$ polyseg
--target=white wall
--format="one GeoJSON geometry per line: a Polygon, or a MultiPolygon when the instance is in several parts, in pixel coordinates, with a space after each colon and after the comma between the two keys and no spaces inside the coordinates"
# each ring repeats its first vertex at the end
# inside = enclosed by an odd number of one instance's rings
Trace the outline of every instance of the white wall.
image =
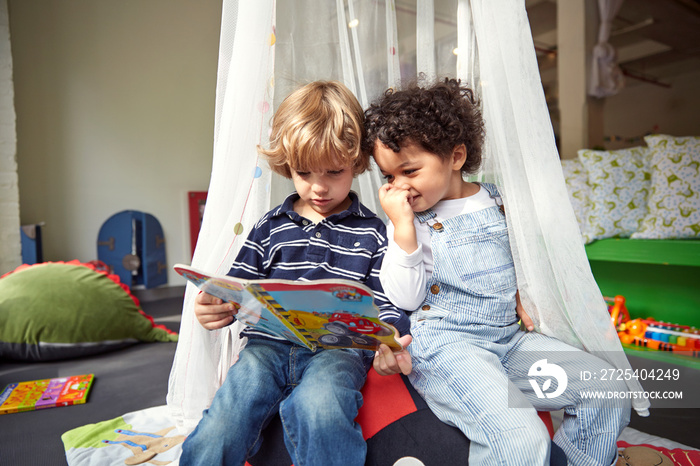
{"type": "Polygon", "coordinates": [[[0,275],[10,271],[21,264],[19,198],[16,156],[16,118],[13,99],[14,95],[12,73],[12,61],[10,45],[9,23],[7,5],[6,0],[0,0],[0,275]]]}
{"type": "MultiPolygon", "coordinates": [[[[114,213],[131,208],[153,214],[164,228],[168,263],[190,262],[186,191],[207,190],[211,168],[217,59],[222,0],[9,0],[16,99],[20,206],[22,224],[44,222],[43,234],[44,260],[51,261],[76,259],[86,261],[97,259],[96,242],[100,225],[114,213]]],[[[171,271],[168,278],[171,286],[185,283],[171,271]]]]}
{"type": "MultiPolygon", "coordinates": [[[[700,72],[682,74],[672,79],[663,80],[672,86],[667,88],[626,78],[627,87],[615,96],[609,97],[605,103],[605,135],[610,136],[620,136],[626,139],[642,136],[649,131],[677,136],[700,136],[700,86],[700,72]]],[[[642,142],[612,141],[605,143],[606,150],[645,144],[642,142]]]]}

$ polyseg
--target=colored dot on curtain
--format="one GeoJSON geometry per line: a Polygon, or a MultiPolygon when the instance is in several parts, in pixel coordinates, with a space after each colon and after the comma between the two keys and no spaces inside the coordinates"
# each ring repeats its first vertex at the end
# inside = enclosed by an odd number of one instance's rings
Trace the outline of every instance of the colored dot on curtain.
{"type": "Polygon", "coordinates": [[[244,229],[243,225],[239,222],[234,227],[234,233],[237,235],[239,235],[243,233],[244,229]]]}
{"type": "Polygon", "coordinates": [[[258,178],[262,175],[262,171],[260,167],[258,166],[256,166],[254,172],[254,178],[258,178]]]}
{"type": "Polygon", "coordinates": [[[271,33],[270,36],[269,40],[269,44],[270,46],[274,45],[276,41],[276,37],[274,33],[271,33]]]}
{"type": "Polygon", "coordinates": [[[265,101],[259,103],[259,109],[261,113],[265,113],[269,111],[270,107],[269,103],[265,101]]]}

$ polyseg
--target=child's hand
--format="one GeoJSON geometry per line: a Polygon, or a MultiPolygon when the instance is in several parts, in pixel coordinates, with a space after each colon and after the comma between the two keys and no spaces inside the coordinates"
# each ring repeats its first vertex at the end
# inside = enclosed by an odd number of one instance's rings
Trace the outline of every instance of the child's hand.
{"type": "Polygon", "coordinates": [[[394,226],[394,242],[404,251],[409,254],[414,252],[418,246],[415,228],[413,223],[414,215],[411,205],[412,198],[409,189],[394,186],[390,184],[385,184],[378,190],[379,197],[382,208],[389,218],[394,226]]]}
{"type": "Polygon", "coordinates": [[[379,188],[378,195],[382,208],[394,225],[400,226],[402,224],[407,222],[412,225],[414,216],[411,206],[412,197],[409,190],[404,188],[395,186],[390,184],[386,184],[379,188]]]}
{"type": "Polygon", "coordinates": [[[532,320],[529,316],[525,311],[522,305],[518,291],[516,294],[516,312],[521,321],[528,331],[534,330],[534,324],[532,320]]]}
{"type": "Polygon", "coordinates": [[[207,330],[213,330],[222,328],[232,323],[237,312],[233,304],[229,303],[225,303],[220,299],[206,293],[202,292],[195,299],[194,312],[200,324],[207,330]]]}
{"type": "Polygon", "coordinates": [[[410,355],[405,348],[411,343],[412,339],[411,335],[405,335],[397,339],[405,349],[395,353],[385,344],[381,344],[374,357],[373,366],[376,372],[382,376],[395,374],[400,372],[407,376],[412,370],[412,364],[410,355]]]}

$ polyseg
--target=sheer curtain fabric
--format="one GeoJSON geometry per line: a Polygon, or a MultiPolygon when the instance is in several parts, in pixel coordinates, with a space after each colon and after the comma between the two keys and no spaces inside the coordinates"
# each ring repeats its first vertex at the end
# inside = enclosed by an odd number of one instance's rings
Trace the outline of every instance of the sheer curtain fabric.
{"type": "MultiPolygon", "coordinates": [[[[630,369],[589,266],[573,210],[569,202],[540,79],[528,21],[523,0],[419,0],[416,9],[397,7],[394,1],[350,0],[323,2],[308,0],[258,1],[224,0],[220,45],[213,166],[203,223],[192,264],[210,272],[226,273],[243,241],[258,218],[294,189],[290,182],[270,173],[265,162],[257,156],[256,145],[265,144],[274,107],[293,89],[312,80],[338,79],[350,87],[364,106],[401,80],[414,79],[420,70],[430,74],[430,57],[439,76],[458,77],[473,87],[481,99],[487,131],[484,168],[478,178],[498,184],[503,194],[521,296],[539,331],[594,353],[622,369],[630,369]],[[423,24],[426,17],[434,17],[432,28],[423,24]],[[429,55],[426,61],[418,63],[418,55],[429,55]],[[434,51],[425,50],[425,43],[431,43],[434,51]],[[450,13],[439,17],[438,11],[450,13]]],[[[171,373],[167,403],[180,431],[192,431],[245,342],[238,337],[239,323],[218,331],[206,331],[198,324],[192,309],[197,290],[188,285],[184,301],[180,339],[171,373]]],[[[377,168],[357,178],[355,186],[363,203],[381,215],[376,193],[382,181],[377,168]]],[[[634,407],[644,415],[649,402],[637,400],[634,407]]],[[[642,391],[640,385],[632,379],[629,389],[642,391]]]]}

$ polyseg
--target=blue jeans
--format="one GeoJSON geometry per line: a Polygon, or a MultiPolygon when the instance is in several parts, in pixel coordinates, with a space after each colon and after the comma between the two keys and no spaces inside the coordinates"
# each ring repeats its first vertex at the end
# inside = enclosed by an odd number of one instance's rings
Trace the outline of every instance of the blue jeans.
{"type": "Polygon", "coordinates": [[[365,381],[371,353],[359,350],[338,349],[310,351],[303,347],[286,342],[252,338],[241,353],[239,359],[230,369],[224,382],[196,428],[184,442],[180,465],[243,465],[247,459],[255,454],[262,443],[261,432],[273,416],[279,412],[284,429],[284,442],[295,466],[328,465],[365,465],[366,445],[359,425],[354,421],[362,402],[361,388],[365,381]]]}

